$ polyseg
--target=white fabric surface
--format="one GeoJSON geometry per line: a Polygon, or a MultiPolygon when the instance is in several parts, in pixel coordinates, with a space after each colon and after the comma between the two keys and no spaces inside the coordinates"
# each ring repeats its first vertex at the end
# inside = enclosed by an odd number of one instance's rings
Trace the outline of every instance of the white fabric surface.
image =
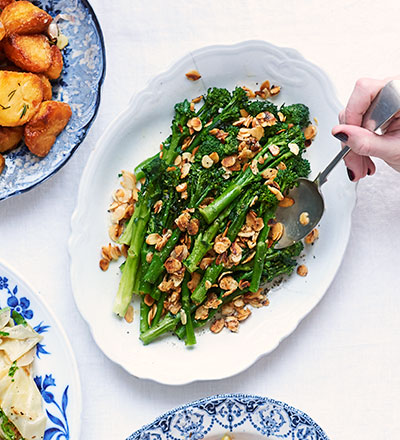
{"type": "Polygon", "coordinates": [[[148,80],[191,49],[215,43],[232,43],[250,39],[263,39],[277,45],[293,47],[328,73],[335,84],[341,101],[346,102],[356,79],[361,76],[382,77],[400,72],[398,26],[400,6],[396,1],[351,0],[330,2],[287,0],[283,2],[226,0],[222,1],[200,0],[196,2],[164,0],[143,1],[121,0],[109,2],[91,0],[103,29],[107,51],[107,71],[99,113],[86,139],[66,166],[51,179],[28,193],[0,203],[0,257],[17,269],[37,288],[57,314],[69,336],[79,364],[83,395],[81,439],[122,439],[166,410],[192,400],[217,393],[244,392],[263,395],[284,401],[306,412],[321,425],[332,439],[398,439],[400,403],[400,329],[399,318],[400,306],[398,258],[400,243],[400,176],[380,162],[376,176],[367,178],[358,185],[358,198],[349,245],[337,276],[321,302],[289,337],[272,353],[241,374],[225,380],[170,387],[132,377],[105,357],[93,342],[87,326],[75,307],[70,286],[67,244],[80,176],[91,151],[108,124],[127,104],[131,96],[145,85],[148,80]]]}

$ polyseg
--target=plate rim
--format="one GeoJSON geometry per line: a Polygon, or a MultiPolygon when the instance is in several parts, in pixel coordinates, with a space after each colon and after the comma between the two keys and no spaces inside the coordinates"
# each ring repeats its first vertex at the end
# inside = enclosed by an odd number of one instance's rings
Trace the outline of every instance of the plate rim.
{"type": "MultiPolygon", "coordinates": [[[[21,281],[29,290],[29,294],[33,296],[38,303],[42,306],[54,322],[65,344],[65,346],[68,352],[68,356],[71,361],[73,376],[76,382],[77,388],[74,397],[76,401],[75,409],[77,407],[76,414],[82,414],[82,389],[78,366],[76,358],[71,344],[65,330],[51,307],[47,303],[45,299],[33,285],[29,282],[26,279],[19,270],[16,270],[14,266],[5,262],[3,258],[0,258],[0,269],[2,265],[7,270],[12,273],[15,278],[21,281]]],[[[81,418],[78,416],[74,417],[76,425],[76,431],[79,439],[81,431],[81,418]]]]}
{"type": "Polygon", "coordinates": [[[284,339],[294,332],[299,325],[320,302],[334,279],[340,267],[350,236],[352,219],[351,215],[356,204],[356,184],[353,190],[349,191],[351,195],[350,211],[347,220],[343,222],[346,227],[346,232],[338,246],[340,250],[338,261],[328,280],[326,278],[320,283],[323,293],[310,304],[310,308],[305,315],[299,318],[288,320],[285,330],[268,350],[251,357],[240,370],[228,373],[220,377],[210,377],[206,375],[194,378],[187,378],[182,376],[180,380],[171,380],[156,378],[150,374],[139,374],[130,367],[114,359],[110,356],[84,310],[75,281],[75,268],[73,258],[74,247],[79,243],[82,232],[79,231],[80,218],[85,215],[84,204],[84,192],[89,185],[91,176],[95,171],[94,165],[104,152],[109,139],[112,139],[112,133],[125,123],[141,104],[142,100],[154,93],[153,86],[175,75],[176,71],[189,59],[205,53],[223,50],[236,51],[250,46],[282,51],[298,61],[304,62],[323,80],[325,95],[329,97],[329,103],[338,113],[342,106],[338,99],[334,85],[327,74],[319,67],[305,58],[296,49],[278,46],[262,40],[247,40],[240,43],[208,45],[186,53],[170,64],[167,69],[151,78],[141,90],[133,94],[128,104],[108,125],[96,143],[95,147],[90,154],[80,180],[76,205],[71,218],[71,231],[68,243],[68,251],[70,259],[70,278],[75,303],[79,312],[86,323],[96,344],[105,355],[113,362],[121,367],[130,374],[141,379],[146,379],[168,385],[185,385],[190,383],[208,380],[219,380],[234,376],[246,370],[260,359],[275,350],[284,339]]]}
{"type": "Polygon", "coordinates": [[[261,400],[265,403],[270,403],[278,405],[285,409],[293,411],[303,417],[321,430],[322,435],[321,440],[330,440],[324,429],[311,417],[307,413],[288,404],[282,401],[263,396],[245,393],[227,393],[225,394],[218,394],[202,398],[183,404],[165,412],[157,417],[151,422],[143,426],[128,436],[125,440],[136,440],[140,439],[140,435],[144,433],[162,420],[169,416],[172,416],[178,412],[183,410],[220,399],[238,399],[249,400],[256,399],[261,400]]]}
{"type": "Polygon", "coordinates": [[[31,184],[21,189],[16,190],[7,194],[0,198],[0,202],[8,199],[12,197],[29,191],[54,176],[63,166],[67,164],[77,149],[82,143],[84,141],[91,126],[95,120],[100,106],[102,86],[105,78],[106,66],[106,51],[103,32],[98,19],[91,5],[88,0],[77,0],[87,9],[92,18],[96,30],[99,36],[101,52],[102,64],[103,64],[100,78],[96,85],[97,92],[96,95],[96,101],[94,105],[95,110],[89,121],[81,129],[83,133],[82,139],[80,139],[68,154],[63,162],[58,165],[52,172],[31,184]]]}

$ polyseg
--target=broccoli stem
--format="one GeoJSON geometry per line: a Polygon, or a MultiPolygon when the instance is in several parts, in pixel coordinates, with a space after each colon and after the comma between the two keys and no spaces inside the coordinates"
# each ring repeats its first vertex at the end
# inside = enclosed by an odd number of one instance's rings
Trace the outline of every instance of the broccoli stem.
{"type": "Polygon", "coordinates": [[[181,232],[177,227],[173,232],[171,236],[164,247],[161,251],[154,254],[152,260],[148,269],[144,276],[144,281],[154,284],[164,269],[163,266],[164,263],[170,254],[178,240],[180,236],[181,232]]]}
{"type": "Polygon", "coordinates": [[[233,208],[228,207],[209,227],[204,233],[199,233],[195,240],[193,248],[188,258],[183,262],[191,274],[198,269],[198,266],[204,256],[212,247],[212,242],[217,233],[219,232],[226,218],[230,213],[233,208]]]}
{"type": "Polygon", "coordinates": [[[182,306],[186,316],[186,324],[184,325],[186,332],[186,337],[185,344],[190,346],[196,344],[196,339],[193,324],[191,312],[190,296],[190,292],[187,284],[189,280],[189,276],[187,272],[186,272],[184,280],[182,284],[182,290],[181,294],[182,300],[182,306]]]}
{"type": "Polygon", "coordinates": [[[144,299],[144,295],[141,296],[140,309],[140,334],[144,333],[145,332],[149,329],[148,319],[148,315],[150,308],[149,306],[145,304],[144,299]]]}
{"type": "Polygon", "coordinates": [[[159,156],[160,153],[158,152],[153,156],[148,158],[143,161],[138,165],[134,168],[134,173],[136,177],[137,180],[139,180],[146,177],[146,176],[144,172],[144,168],[148,165],[155,159],[159,156]]]}
{"type": "Polygon", "coordinates": [[[274,210],[267,210],[263,217],[264,226],[259,235],[256,248],[256,254],[254,260],[254,265],[251,280],[250,286],[249,288],[250,292],[257,292],[259,288],[262,274],[264,266],[265,259],[268,247],[266,242],[270,228],[268,225],[269,220],[274,217],[274,210]]]}
{"type": "Polygon", "coordinates": [[[164,302],[167,296],[167,292],[161,292],[156,286],[153,291],[158,291],[159,297],[159,298],[157,302],[157,310],[153,320],[151,324],[151,327],[155,327],[159,322],[162,315],[164,304],[164,302]]]}
{"type": "Polygon", "coordinates": [[[180,313],[173,315],[169,312],[158,324],[142,333],[139,337],[146,346],[148,344],[163,334],[171,330],[173,330],[180,321],[180,313]]]}
{"type": "Polygon", "coordinates": [[[144,242],[145,231],[150,215],[150,208],[152,192],[152,188],[149,188],[144,197],[136,206],[134,213],[135,217],[130,246],[125,265],[124,265],[120,282],[116,297],[114,301],[113,312],[121,317],[125,316],[128,307],[133,295],[133,291],[138,274],[138,270],[140,259],[140,252],[144,242]]]}

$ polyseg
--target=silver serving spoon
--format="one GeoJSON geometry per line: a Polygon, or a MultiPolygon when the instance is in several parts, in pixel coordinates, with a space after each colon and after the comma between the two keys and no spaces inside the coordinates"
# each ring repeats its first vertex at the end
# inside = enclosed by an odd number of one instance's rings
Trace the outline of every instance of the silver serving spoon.
{"type": "MultiPolygon", "coordinates": [[[[299,184],[289,192],[288,197],[292,198],[295,202],[291,207],[278,207],[276,214],[276,220],[284,225],[284,231],[282,237],[274,246],[277,249],[281,249],[291,245],[301,240],[313,230],[319,222],[324,212],[324,201],[320,188],[327,180],[328,175],[334,168],[350,151],[349,147],[345,146],[328,165],[313,181],[303,178],[298,179],[299,184]]],[[[383,134],[393,118],[400,111],[400,80],[393,80],[384,86],[372,102],[369,108],[363,118],[362,127],[379,134],[383,134]]]]}

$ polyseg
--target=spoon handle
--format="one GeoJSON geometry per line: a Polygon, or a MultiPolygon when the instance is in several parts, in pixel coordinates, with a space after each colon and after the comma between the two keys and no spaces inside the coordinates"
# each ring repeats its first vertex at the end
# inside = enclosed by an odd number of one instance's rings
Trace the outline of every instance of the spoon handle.
{"type": "Polygon", "coordinates": [[[326,183],[327,179],[327,178],[330,173],[341,160],[342,159],[350,152],[350,147],[346,146],[334,157],[334,158],[327,166],[323,171],[319,173],[314,181],[318,186],[319,187],[326,183]]]}

